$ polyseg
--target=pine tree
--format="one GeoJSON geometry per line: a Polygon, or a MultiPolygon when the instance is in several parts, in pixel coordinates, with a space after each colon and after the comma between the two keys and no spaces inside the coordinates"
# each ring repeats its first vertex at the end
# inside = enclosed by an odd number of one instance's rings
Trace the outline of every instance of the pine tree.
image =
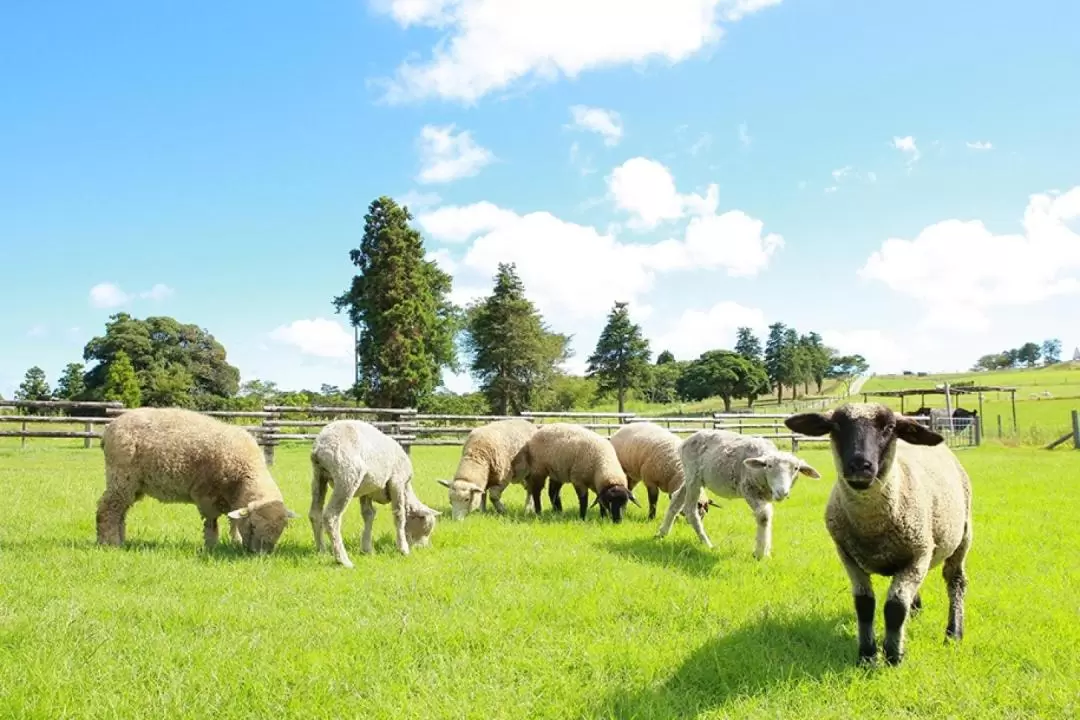
{"type": "Polygon", "coordinates": [[[751,328],[747,327],[739,327],[737,330],[737,339],[734,350],[746,359],[756,362],[761,363],[763,350],[760,341],[751,328]]]}
{"type": "Polygon", "coordinates": [[[80,363],[69,363],[65,367],[62,375],[57,384],[54,395],[57,399],[68,400],[77,400],[81,398],[86,390],[86,385],[84,379],[85,367],[80,363]]]}
{"type": "Polygon", "coordinates": [[[115,355],[107,370],[103,392],[104,399],[108,401],[120,401],[125,407],[130,408],[138,407],[141,403],[141,392],[134,368],[130,358],[124,350],[118,350],[115,355]]]}
{"type": "Polygon", "coordinates": [[[569,357],[569,337],[548,330],[535,306],[525,295],[524,285],[516,273],[515,264],[500,263],[494,279],[494,287],[491,295],[466,310],[464,346],[472,356],[471,371],[494,412],[500,415],[517,414],[529,408],[540,393],[550,388],[557,371],[557,365],[569,357]]]}
{"type": "Polygon", "coordinates": [[[650,354],[649,345],[639,325],[632,323],[626,302],[615,302],[599,338],[594,353],[588,358],[587,377],[597,379],[599,393],[616,392],[619,413],[624,412],[626,392],[638,386],[647,378],[650,354]]]}
{"type": "Polygon", "coordinates": [[[788,381],[787,368],[785,361],[785,336],[786,326],[779,321],[769,326],[769,333],[764,351],[764,363],[768,379],[777,390],[777,399],[780,403],[783,398],[783,383],[788,381]]]}
{"type": "Polygon", "coordinates": [[[346,292],[334,298],[333,303],[337,312],[347,308],[351,324],[360,329],[356,351],[360,379],[354,392],[370,407],[414,407],[440,384],[442,368],[458,369],[454,343],[459,321],[459,310],[448,300],[452,278],[426,257],[420,233],[408,225],[412,215],[388,196],[381,196],[369,205],[360,247],[350,251],[350,260],[360,270],[346,292]]]}
{"type": "Polygon", "coordinates": [[[36,401],[49,400],[51,397],[51,392],[47,382],[45,372],[38,366],[32,366],[26,373],[22,382],[16,390],[15,395],[16,400],[36,401]]]}

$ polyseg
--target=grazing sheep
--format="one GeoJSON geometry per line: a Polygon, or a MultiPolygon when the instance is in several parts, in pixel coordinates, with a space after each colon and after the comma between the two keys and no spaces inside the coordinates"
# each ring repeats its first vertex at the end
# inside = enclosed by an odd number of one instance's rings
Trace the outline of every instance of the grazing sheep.
{"type": "Polygon", "coordinates": [[[798,474],[817,479],[820,475],[817,470],[793,454],[781,451],[767,439],[724,430],[702,429],[684,440],[680,448],[685,478],[683,486],[673,494],[664,519],[655,536],[661,538],[668,534],[676,513],[681,508],[702,542],[708,547],[713,547],[703,527],[696,503],[687,498],[695,498],[702,487],[722,497],[729,498],[743,497],[753,512],[757,522],[754,556],[758,559],[771,555],[773,502],[783,501],[790,493],[798,474]]]}
{"type": "MultiPolygon", "coordinates": [[[[463,519],[469,512],[479,508],[486,511],[486,499],[489,494],[495,510],[501,514],[507,512],[501,500],[501,494],[511,482],[517,481],[512,474],[513,459],[537,429],[533,423],[525,419],[513,418],[489,423],[471,430],[465,440],[459,462],[452,483],[439,479],[439,483],[447,487],[453,520],[463,519]]],[[[531,497],[526,497],[527,510],[531,504],[531,497]]]]}
{"type": "Polygon", "coordinates": [[[289,520],[298,516],[286,508],[281,492],[268,471],[261,448],[248,430],[191,410],[147,407],[126,411],[106,426],[101,441],[105,460],[106,487],[96,507],[97,543],[104,545],[122,545],[125,540],[126,515],[130,507],[146,495],[162,502],[194,504],[203,518],[205,548],[210,549],[218,544],[218,517],[225,513],[230,520],[230,538],[250,552],[271,553],[289,520]]]}
{"type": "Polygon", "coordinates": [[[548,494],[554,511],[561,512],[562,506],[559,491],[564,483],[572,483],[578,496],[580,517],[584,519],[587,513],[589,489],[593,490],[597,496],[592,505],[600,504],[600,515],[604,518],[610,512],[613,523],[621,523],[627,501],[640,505],[627,486],[627,480],[614,449],[608,439],[578,424],[554,423],[539,427],[514,459],[512,471],[515,477],[524,478],[527,490],[532,497],[534,509],[538,515],[541,507],[540,496],[545,480],[549,480],[548,494]]]}
{"type": "Polygon", "coordinates": [[[410,460],[399,443],[368,422],[357,420],[337,420],[326,425],[315,438],[310,456],[312,471],[310,519],[317,553],[323,550],[322,530],[324,524],[331,538],[332,552],[335,560],[346,568],[354,567],[346,552],[341,533],[341,518],[350,500],[355,497],[359,498],[364,525],[360,549],[366,554],[372,554],[372,529],[375,512],[373,502],[391,505],[394,521],[397,548],[402,555],[409,555],[410,546],[421,547],[428,545],[439,512],[427,506],[415,495],[412,485],[413,468],[410,460]],[[328,485],[333,485],[333,491],[324,513],[323,506],[328,485]]]}
{"type": "Polygon", "coordinates": [[[787,417],[785,424],[795,432],[815,436],[830,435],[837,477],[827,505],[825,522],[851,583],[858,624],[859,662],[874,662],[877,650],[874,629],[875,600],[870,574],[892,577],[884,612],[885,631],[884,652],[887,663],[897,665],[903,657],[904,625],[909,612],[921,609],[920,588],[929,571],[941,563],[950,603],[945,638],[962,639],[966,582],[965,559],[972,543],[972,487],[966,471],[938,434],[878,403],[849,404],[825,413],[808,412],[787,417]]]}
{"type": "MultiPolygon", "coordinates": [[[[639,481],[646,486],[649,503],[648,519],[655,519],[658,498],[661,490],[670,496],[683,484],[683,465],[678,451],[682,441],[675,433],[654,423],[646,422],[636,422],[625,425],[613,434],[610,439],[628,481],[628,487],[631,492],[639,481]]],[[[707,513],[710,505],[717,506],[701,487],[698,503],[699,512],[707,513]]]]}

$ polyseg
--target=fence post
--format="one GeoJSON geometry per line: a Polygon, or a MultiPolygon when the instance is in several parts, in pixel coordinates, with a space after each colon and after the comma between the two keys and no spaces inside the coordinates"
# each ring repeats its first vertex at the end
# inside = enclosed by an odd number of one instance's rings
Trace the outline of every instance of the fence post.
{"type": "MultiPolygon", "coordinates": [[[[91,449],[91,442],[92,438],[88,436],[84,440],[84,448],[91,449]]],[[[93,432],[93,423],[87,422],[85,425],[85,432],[89,433],[93,432]]]]}
{"type": "Polygon", "coordinates": [[[1072,423],[1072,431],[1073,435],[1074,449],[1080,450],[1080,411],[1073,409],[1071,413],[1072,423]]]}
{"type": "Polygon", "coordinates": [[[976,419],[973,424],[974,428],[974,443],[976,446],[980,446],[982,437],[981,426],[981,417],[976,419]]]}
{"type": "Polygon", "coordinates": [[[1003,435],[1002,415],[998,414],[997,417],[997,428],[998,438],[1001,439],[1003,435]]]}
{"type": "Polygon", "coordinates": [[[23,434],[21,438],[21,443],[20,447],[24,450],[26,443],[27,421],[23,420],[21,424],[21,428],[23,434]]]}

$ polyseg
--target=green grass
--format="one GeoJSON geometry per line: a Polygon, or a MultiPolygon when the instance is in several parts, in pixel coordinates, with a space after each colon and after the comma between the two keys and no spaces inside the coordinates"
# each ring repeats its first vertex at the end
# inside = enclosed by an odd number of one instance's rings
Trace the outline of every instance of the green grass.
{"type": "MultiPolygon", "coordinates": [[[[908,627],[908,655],[902,667],[858,670],[849,586],[823,525],[822,514],[833,472],[824,450],[802,453],[826,474],[823,481],[801,480],[775,516],[774,557],[761,563],[752,558],[754,522],[743,502],[724,503],[704,520],[717,548],[707,552],[682,520],[664,541],[651,538],[658,524],[635,507],[620,527],[590,517],[522,517],[522,490],[505,493],[512,517],[472,515],[462,524],[441,518],[430,547],[403,559],[392,548],[389,508],[379,507],[374,557],[359,554],[361,520],[355,502],[345,517],[346,544],[357,568],[349,572],[314,554],[307,517],[307,453],[299,446],[280,448],[274,471],[291,507],[300,514],[271,558],[244,557],[226,545],[207,555],[201,548],[201,525],[193,507],[143,501],[130,512],[125,550],[94,546],[94,505],[104,481],[101,452],[36,443],[27,451],[0,447],[0,488],[6,507],[0,527],[0,717],[332,718],[632,718],[1071,717],[1080,711],[1080,585],[1077,570],[1080,452],[988,447],[958,453],[975,482],[975,539],[970,561],[966,637],[958,648],[942,644],[947,604],[939,569],[932,572],[922,593],[925,609],[908,627]]],[[[446,510],[446,492],[434,480],[452,473],[459,449],[414,448],[418,494],[434,506],[446,510]]],[[[576,507],[570,491],[563,490],[566,508],[576,507]]]]}

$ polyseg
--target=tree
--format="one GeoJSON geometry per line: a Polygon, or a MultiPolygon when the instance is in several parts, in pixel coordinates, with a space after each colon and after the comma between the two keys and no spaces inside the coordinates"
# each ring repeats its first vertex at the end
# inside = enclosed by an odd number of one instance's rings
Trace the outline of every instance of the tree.
{"type": "Polygon", "coordinates": [[[671,363],[675,361],[673,354],[667,350],[663,350],[657,357],[655,363],[657,366],[666,364],[671,363]]]}
{"type": "Polygon", "coordinates": [[[22,382],[16,390],[14,396],[16,400],[33,401],[38,401],[49,400],[51,397],[51,391],[46,379],[46,374],[40,367],[35,365],[27,370],[22,382]]]}
{"type": "Polygon", "coordinates": [[[1051,365],[1061,362],[1061,351],[1062,345],[1060,339],[1048,339],[1043,342],[1041,352],[1044,364],[1051,365]]]}
{"type": "Polygon", "coordinates": [[[414,407],[441,384],[442,369],[459,370],[454,343],[460,321],[460,310],[448,300],[453,280],[431,260],[427,261],[420,233],[408,224],[412,215],[388,196],[380,196],[369,205],[360,247],[350,251],[350,260],[360,270],[347,290],[332,300],[336,313],[346,309],[352,325],[360,330],[356,351],[359,375],[356,393],[370,407],[414,407]]]}
{"type": "Polygon", "coordinates": [[[130,408],[138,407],[141,403],[141,392],[135,370],[131,360],[125,351],[119,349],[109,365],[103,389],[103,398],[108,401],[120,401],[125,407],[130,408]]]}
{"type": "Polygon", "coordinates": [[[85,373],[86,397],[101,400],[110,367],[121,350],[127,356],[135,372],[141,395],[149,406],[171,405],[190,406],[201,403],[204,398],[229,398],[236,394],[239,387],[239,369],[227,362],[226,349],[208,331],[193,324],[186,324],[167,316],[153,316],[138,320],[126,313],[117,313],[106,323],[105,334],[91,339],[84,348],[83,360],[96,363],[85,373]]]}
{"type": "Polygon", "coordinates": [[[525,295],[524,285],[517,275],[515,264],[499,263],[492,294],[466,309],[464,346],[472,358],[470,369],[494,412],[501,415],[517,414],[531,406],[538,394],[549,387],[557,374],[557,366],[569,357],[569,337],[549,331],[534,305],[525,295]]]}
{"type": "Polygon", "coordinates": [[[760,364],[751,361],[740,354],[729,350],[709,350],[690,363],[678,382],[679,394],[689,400],[702,400],[709,397],[719,396],[723,400],[725,412],[730,412],[732,399],[759,393],[763,387],[767,387],[769,382],[764,369],[760,364]]]}
{"type": "Polygon", "coordinates": [[[678,361],[659,363],[649,368],[648,377],[642,389],[643,396],[647,402],[659,404],[668,404],[676,402],[679,398],[678,387],[678,381],[689,363],[678,361]]]}
{"type": "Polygon", "coordinates": [[[760,340],[758,338],[749,327],[739,327],[737,330],[737,338],[734,350],[739,354],[749,360],[761,363],[763,360],[763,352],[760,340]]]}
{"type": "Polygon", "coordinates": [[[84,377],[85,369],[82,363],[69,363],[65,367],[53,393],[56,399],[73,401],[81,399],[86,391],[84,377]]]}
{"type": "Polygon", "coordinates": [[[1039,344],[1032,342],[1028,342],[1017,349],[1016,359],[1026,365],[1030,368],[1036,365],[1041,355],[1042,348],[1039,344]]]}
{"type": "Polygon", "coordinates": [[[647,377],[650,353],[649,342],[643,335],[640,326],[631,322],[626,302],[615,302],[599,338],[593,354],[589,357],[586,376],[597,380],[598,393],[616,392],[619,413],[624,412],[626,391],[641,386],[647,377]]]}
{"type": "Polygon", "coordinates": [[[791,387],[793,400],[797,399],[797,385],[809,376],[809,361],[804,344],[800,342],[800,337],[795,329],[790,327],[785,329],[783,337],[781,353],[781,372],[784,379],[791,387]]]}
{"type": "Polygon", "coordinates": [[[779,321],[768,326],[769,332],[764,351],[764,364],[768,377],[772,384],[777,390],[777,399],[779,403],[783,398],[783,383],[789,380],[787,373],[788,369],[785,362],[785,336],[786,326],[779,321]]]}
{"type": "Polygon", "coordinates": [[[870,367],[863,356],[856,354],[833,357],[831,365],[827,373],[827,378],[839,380],[845,384],[845,395],[852,380],[859,375],[866,372],[870,367]]]}

